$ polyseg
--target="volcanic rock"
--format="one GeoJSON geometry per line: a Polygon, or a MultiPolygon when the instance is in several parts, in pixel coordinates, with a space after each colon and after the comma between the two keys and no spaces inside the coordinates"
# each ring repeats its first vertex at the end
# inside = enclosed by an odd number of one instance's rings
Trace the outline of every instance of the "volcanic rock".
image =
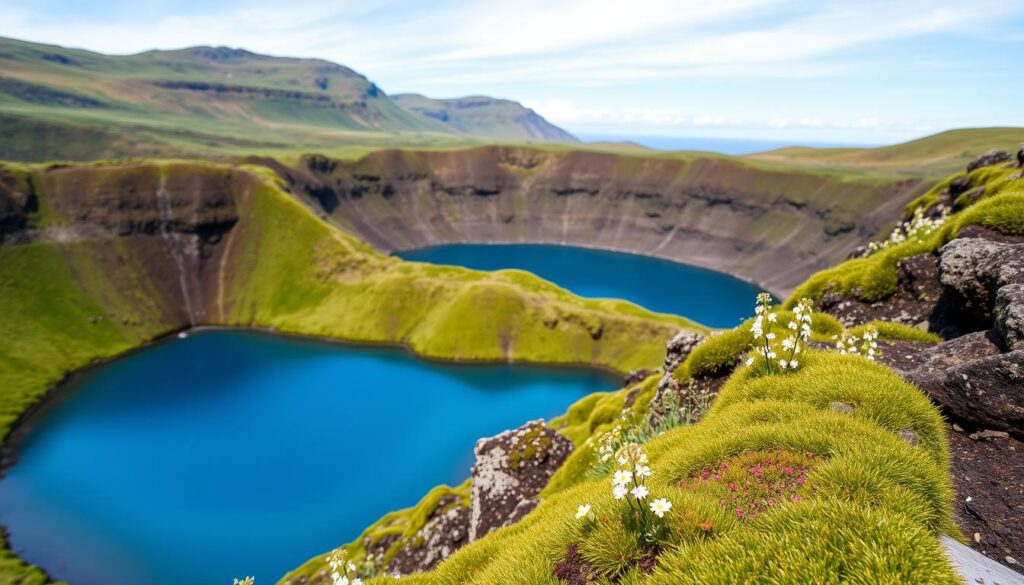
{"type": "Polygon", "coordinates": [[[528,422],[519,428],[477,442],[472,473],[472,502],[468,540],[473,541],[525,514],[523,508],[539,494],[551,477],[573,450],[573,443],[552,429],[541,420],[528,422]]]}
{"type": "Polygon", "coordinates": [[[1008,152],[993,149],[975,159],[968,164],[967,171],[969,173],[979,168],[1010,161],[1011,158],[1008,152]]]}
{"type": "MultiPolygon", "coordinates": [[[[469,542],[469,530],[470,508],[464,505],[458,496],[447,496],[442,498],[426,523],[406,545],[397,552],[387,567],[388,572],[406,574],[431,570],[440,562],[469,542]]],[[[385,543],[382,550],[386,550],[390,543],[385,543]]],[[[367,545],[368,554],[373,549],[367,545]]],[[[382,543],[377,542],[378,549],[382,543]]]]}
{"type": "Polygon", "coordinates": [[[998,289],[995,302],[995,326],[1008,349],[1015,350],[1024,349],[1024,284],[1009,284],[998,289]]]}
{"type": "Polygon", "coordinates": [[[920,366],[908,372],[904,372],[904,377],[924,390],[950,414],[959,419],[971,421],[992,429],[1008,431],[1015,434],[1024,434],[1024,350],[1001,353],[999,336],[993,331],[972,333],[933,347],[918,354],[920,366]]]}

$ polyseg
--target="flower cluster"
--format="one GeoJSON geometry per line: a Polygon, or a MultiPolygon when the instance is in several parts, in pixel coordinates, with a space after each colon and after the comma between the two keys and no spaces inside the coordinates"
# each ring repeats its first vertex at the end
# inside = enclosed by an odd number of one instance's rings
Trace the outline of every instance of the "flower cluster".
{"type": "Polygon", "coordinates": [[[949,219],[949,211],[944,205],[940,205],[935,209],[939,214],[935,217],[925,217],[925,210],[923,206],[918,207],[911,218],[898,224],[886,240],[879,242],[870,242],[867,247],[870,254],[906,242],[918,242],[923,240],[942,226],[949,219]]]}
{"type": "Polygon", "coordinates": [[[241,580],[235,578],[233,585],[254,585],[255,580],[253,576],[248,576],[241,580]]]}
{"type": "Polygon", "coordinates": [[[326,560],[331,570],[330,574],[333,585],[362,585],[363,581],[357,576],[357,565],[348,558],[347,553],[344,549],[340,548],[334,550],[326,556],[326,560]]]}
{"type": "MultiPolygon", "coordinates": [[[[628,505],[628,511],[635,521],[645,541],[649,543],[656,543],[663,528],[654,518],[663,519],[672,509],[672,503],[666,498],[653,498],[650,490],[645,481],[654,474],[649,464],[648,457],[639,444],[631,443],[620,448],[615,456],[615,462],[619,467],[612,475],[612,498],[617,501],[625,501],[628,505]]],[[[579,520],[593,521],[595,517],[590,504],[583,504],[578,507],[575,517],[579,520]]]]}
{"type": "Polygon", "coordinates": [[[873,362],[880,353],[877,342],[878,336],[878,332],[876,328],[872,326],[867,328],[860,336],[852,335],[845,332],[840,336],[835,336],[837,350],[842,354],[862,355],[873,362]]]}
{"type": "Polygon", "coordinates": [[[814,461],[814,452],[802,453],[782,450],[742,453],[723,462],[716,468],[703,469],[681,482],[680,487],[687,489],[711,489],[718,493],[720,505],[732,510],[739,519],[749,519],[785,501],[799,502],[803,500],[797,492],[805,485],[807,474],[814,461]]]}
{"type": "MultiPolygon", "coordinates": [[[[798,357],[811,335],[812,309],[812,300],[803,298],[793,310],[793,317],[786,325],[785,329],[779,329],[784,337],[780,338],[774,329],[779,325],[779,314],[773,311],[771,297],[768,293],[760,293],[757,298],[756,315],[751,327],[754,353],[763,357],[769,370],[797,369],[800,363],[798,357]]],[[[748,366],[754,364],[756,358],[752,356],[745,362],[748,366]]]]}

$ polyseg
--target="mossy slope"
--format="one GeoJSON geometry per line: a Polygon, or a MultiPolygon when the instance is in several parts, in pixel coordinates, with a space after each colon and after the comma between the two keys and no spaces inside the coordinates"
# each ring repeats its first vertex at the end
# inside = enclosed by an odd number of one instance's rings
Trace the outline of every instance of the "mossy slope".
{"type": "MultiPolygon", "coordinates": [[[[614,534],[591,535],[572,519],[577,504],[595,503],[599,517],[613,510],[607,479],[592,480],[587,472],[593,453],[585,441],[608,427],[625,406],[627,391],[588,396],[552,423],[579,446],[548,484],[542,505],[522,522],[491,534],[461,550],[431,572],[404,579],[416,583],[557,583],[555,568],[573,544],[593,567],[604,567],[594,583],[867,582],[959,583],[939,547],[937,535],[959,533],[951,518],[952,493],[947,442],[938,410],[923,393],[884,367],[860,357],[811,350],[797,373],[769,374],[742,365],[729,378],[702,423],[673,430],[647,445],[656,474],[655,491],[670,496],[688,529],[661,555],[653,572],[640,571],[639,551],[614,534]],[[714,499],[714,490],[680,488],[678,484],[700,469],[712,468],[744,452],[813,452],[819,456],[799,501],[789,501],[751,520],[739,520],[714,499]],[[618,543],[610,548],[588,541],[595,538],[618,543]],[[713,531],[698,530],[697,522],[713,525],[713,531]]],[[[986,187],[980,199],[957,213],[923,241],[898,244],[865,258],[850,260],[812,276],[783,305],[792,308],[802,296],[819,297],[826,290],[837,290],[863,300],[878,300],[896,288],[896,264],[901,258],[937,249],[970,224],[1024,235],[1024,181],[1019,170],[992,166],[971,172],[972,184],[986,187]]],[[[678,380],[731,371],[749,347],[751,340],[749,323],[715,335],[696,348],[673,374],[678,380]]],[[[873,325],[883,339],[938,343],[936,335],[894,323],[876,322],[849,330],[854,335],[873,325]]],[[[836,319],[824,314],[815,314],[812,341],[830,342],[845,329],[836,319]]],[[[363,534],[373,539],[400,517],[403,528],[430,503],[427,499],[419,507],[390,516],[363,534]]],[[[918,207],[936,205],[952,177],[907,206],[908,216],[918,207]]],[[[653,378],[643,383],[630,408],[643,412],[654,393],[653,378]]],[[[317,557],[286,578],[315,573],[324,563],[317,557]]],[[[361,544],[356,542],[346,548],[358,556],[361,544]]]]}
{"type": "MultiPolygon", "coordinates": [[[[195,324],[255,327],[342,340],[405,345],[423,356],[444,359],[587,364],[625,372],[635,368],[656,366],[663,357],[663,340],[681,328],[704,329],[680,317],[655,314],[623,301],[582,299],[532,275],[516,271],[492,273],[408,263],[382,255],[315,216],[263,168],[180,161],[92,164],[84,167],[0,165],[0,214],[7,232],[0,248],[0,397],[0,436],[6,438],[15,422],[69,372],[136,348],[152,339],[195,324]],[[181,251],[178,266],[171,248],[181,251]]],[[[43,578],[10,554],[0,559],[0,582],[43,578]]]]}

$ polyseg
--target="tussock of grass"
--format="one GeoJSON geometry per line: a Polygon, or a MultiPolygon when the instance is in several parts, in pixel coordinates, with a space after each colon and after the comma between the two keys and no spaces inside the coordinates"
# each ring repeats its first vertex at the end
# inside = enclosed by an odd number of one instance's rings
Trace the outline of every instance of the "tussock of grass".
{"type": "Polygon", "coordinates": [[[911,341],[935,344],[941,343],[942,338],[936,334],[900,323],[876,320],[847,330],[850,335],[861,337],[869,328],[873,328],[879,333],[879,339],[887,341],[911,341]]]}

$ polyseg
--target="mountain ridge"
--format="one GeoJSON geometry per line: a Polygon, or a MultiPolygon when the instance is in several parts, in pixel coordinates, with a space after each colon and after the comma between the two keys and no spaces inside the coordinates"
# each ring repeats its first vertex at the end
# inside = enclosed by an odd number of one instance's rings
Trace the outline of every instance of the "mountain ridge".
{"type": "MultiPolygon", "coordinates": [[[[234,141],[245,141],[251,150],[381,143],[469,144],[485,140],[523,141],[574,140],[572,136],[516,102],[486,97],[489,107],[475,110],[472,123],[449,124],[402,106],[366,76],[346,66],[321,59],[270,56],[232,47],[200,46],[171,50],[154,50],[120,56],[0,37],[0,122],[8,139],[0,149],[0,158],[35,161],[56,158],[40,148],[35,139],[40,127],[59,125],[66,140],[88,140],[89,133],[102,133],[108,143],[127,136],[147,146],[136,152],[113,149],[115,154],[176,156],[185,153],[205,155],[229,148],[234,141]]],[[[106,153],[94,146],[98,159],[106,153]]]]}

